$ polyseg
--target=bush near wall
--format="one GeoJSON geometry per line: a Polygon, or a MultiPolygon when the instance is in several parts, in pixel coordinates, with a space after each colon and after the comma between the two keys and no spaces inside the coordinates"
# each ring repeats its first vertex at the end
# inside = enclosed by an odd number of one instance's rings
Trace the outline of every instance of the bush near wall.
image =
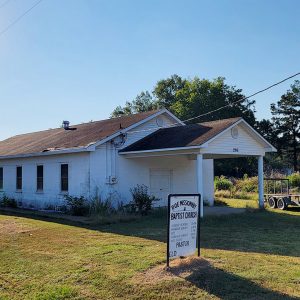
{"type": "Polygon", "coordinates": [[[296,173],[294,173],[286,177],[289,179],[290,186],[293,188],[300,188],[300,173],[298,172],[296,173]]]}
{"type": "Polygon", "coordinates": [[[17,206],[17,201],[15,199],[8,197],[5,195],[0,199],[0,207],[6,207],[13,208],[17,208],[18,204],[17,206]]]}

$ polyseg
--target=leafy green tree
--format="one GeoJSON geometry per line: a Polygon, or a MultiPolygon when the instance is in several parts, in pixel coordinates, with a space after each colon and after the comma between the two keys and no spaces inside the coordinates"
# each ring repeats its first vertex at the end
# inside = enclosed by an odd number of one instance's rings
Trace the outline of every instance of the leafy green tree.
{"type": "Polygon", "coordinates": [[[153,93],[157,100],[158,104],[159,107],[163,107],[169,109],[177,100],[176,94],[182,89],[183,89],[185,85],[188,81],[175,74],[169,78],[158,81],[155,87],[154,88],[153,93]]]}
{"type": "Polygon", "coordinates": [[[183,120],[193,118],[201,114],[204,114],[224,106],[228,107],[202,117],[194,119],[188,123],[194,123],[214,120],[240,116],[246,119],[251,125],[255,125],[254,106],[254,101],[243,100],[244,96],[241,89],[238,89],[225,83],[225,78],[219,77],[213,80],[201,79],[197,77],[190,79],[184,79],[177,75],[173,75],[169,78],[158,81],[153,91],[153,96],[148,92],[143,92],[139,95],[131,102],[126,102],[124,107],[119,106],[112,112],[112,117],[140,112],[160,108],[167,108],[177,116],[183,120]]]}
{"type": "Polygon", "coordinates": [[[291,87],[281,98],[276,104],[274,103],[271,104],[271,112],[273,116],[272,119],[276,128],[279,132],[281,143],[284,147],[285,151],[288,155],[292,154],[292,163],[295,171],[299,170],[298,162],[298,158],[300,151],[299,147],[300,131],[300,83],[297,79],[291,86],[291,87]]]}
{"type": "Polygon", "coordinates": [[[197,117],[198,115],[202,115],[227,105],[227,107],[203,116],[199,118],[193,119],[192,123],[209,121],[234,117],[243,117],[246,121],[252,125],[255,123],[254,106],[255,101],[241,100],[245,97],[242,93],[242,90],[225,84],[225,78],[219,77],[213,80],[202,79],[195,77],[194,79],[186,81],[184,87],[176,92],[176,101],[170,106],[170,110],[181,119],[184,120],[197,117]]]}
{"type": "Polygon", "coordinates": [[[281,155],[282,141],[279,135],[280,135],[280,131],[276,128],[275,124],[269,120],[265,119],[260,120],[262,121],[257,121],[256,126],[256,128],[261,135],[269,141],[272,145],[276,147],[279,155],[281,155]]]}
{"type": "Polygon", "coordinates": [[[158,105],[157,100],[156,102],[148,91],[145,92],[142,92],[138,95],[136,97],[132,102],[126,102],[124,107],[118,106],[115,108],[111,115],[111,117],[116,117],[124,115],[128,115],[152,110],[157,109],[158,105]]]}

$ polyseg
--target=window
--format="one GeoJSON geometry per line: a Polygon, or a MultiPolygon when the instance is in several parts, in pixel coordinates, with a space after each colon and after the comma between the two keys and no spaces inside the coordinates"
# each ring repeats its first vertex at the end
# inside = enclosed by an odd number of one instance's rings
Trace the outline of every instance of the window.
{"type": "Polygon", "coordinates": [[[68,164],[61,164],[61,191],[66,192],[68,191],[68,164]]]}
{"type": "Polygon", "coordinates": [[[3,167],[0,167],[0,190],[4,189],[3,188],[3,167]]]}
{"type": "Polygon", "coordinates": [[[37,191],[43,191],[43,165],[38,165],[37,168],[37,191]]]}
{"type": "Polygon", "coordinates": [[[16,189],[18,190],[22,190],[22,167],[20,166],[19,165],[16,169],[16,189]]]}

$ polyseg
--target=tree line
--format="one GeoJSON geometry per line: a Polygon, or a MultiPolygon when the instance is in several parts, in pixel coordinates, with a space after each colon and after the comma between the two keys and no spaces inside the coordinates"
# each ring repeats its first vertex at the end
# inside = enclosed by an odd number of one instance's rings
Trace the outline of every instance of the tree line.
{"type": "MultiPolygon", "coordinates": [[[[300,83],[297,79],[284,94],[275,102],[271,104],[270,108],[272,115],[272,119],[257,120],[255,114],[255,100],[244,99],[245,97],[241,89],[227,84],[224,77],[219,77],[213,80],[203,79],[196,77],[191,79],[183,78],[177,75],[173,75],[168,78],[164,79],[158,81],[151,92],[147,91],[143,91],[131,101],[127,101],[124,106],[117,106],[112,112],[111,117],[116,117],[138,113],[161,108],[166,108],[182,120],[193,119],[186,122],[187,124],[204,122],[234,117],[242,117],[252,126],[264,136],[267,140],[277,148],[278,152],[274,154],[268,154],[266,157],[267,168],[282,171],[291,168],[295,171],[299,171],[300,141],[300,83]],[[204,114],[215,110],[226,105],[226,107],[206,115],[204,114]],[[196,117],[203,114],[205,116],[196,117]]],[[[216,175],[241,176],[245,173],[249,175],[255,175],[257,171],[256,159],[251,157],[232,160],[216,160],[215,166],[216,175]]]]}

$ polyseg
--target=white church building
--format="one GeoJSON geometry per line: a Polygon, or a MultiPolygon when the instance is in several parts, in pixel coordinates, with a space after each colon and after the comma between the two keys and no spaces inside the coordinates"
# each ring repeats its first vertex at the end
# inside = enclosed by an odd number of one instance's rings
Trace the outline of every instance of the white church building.
{"type": "Polygon", "coordinates": [[[16,199],[20,205],[41,208],[51,205],[61,205],[65,195],[91,197],[98,193],[104,198],[109,197],[124,203],[131,201],[130,189],[139,184],[147,185],[150,193],[159,199],[157,205],[163,206],[167,204],[167,195],[171,193],[201,193],[203,199],[213,206],[214,200],[214,159],[248,156],[257,157],[258,165],[260,205],[263,203],[263,158],[266,152],[277,150],[257,132],[243,118],[235,118],[190,125],[186,125],[166,109],[70,126],[68,122],[64,122],[64,127],[14,136],[0,142],[0,193],[16,199]]]}

